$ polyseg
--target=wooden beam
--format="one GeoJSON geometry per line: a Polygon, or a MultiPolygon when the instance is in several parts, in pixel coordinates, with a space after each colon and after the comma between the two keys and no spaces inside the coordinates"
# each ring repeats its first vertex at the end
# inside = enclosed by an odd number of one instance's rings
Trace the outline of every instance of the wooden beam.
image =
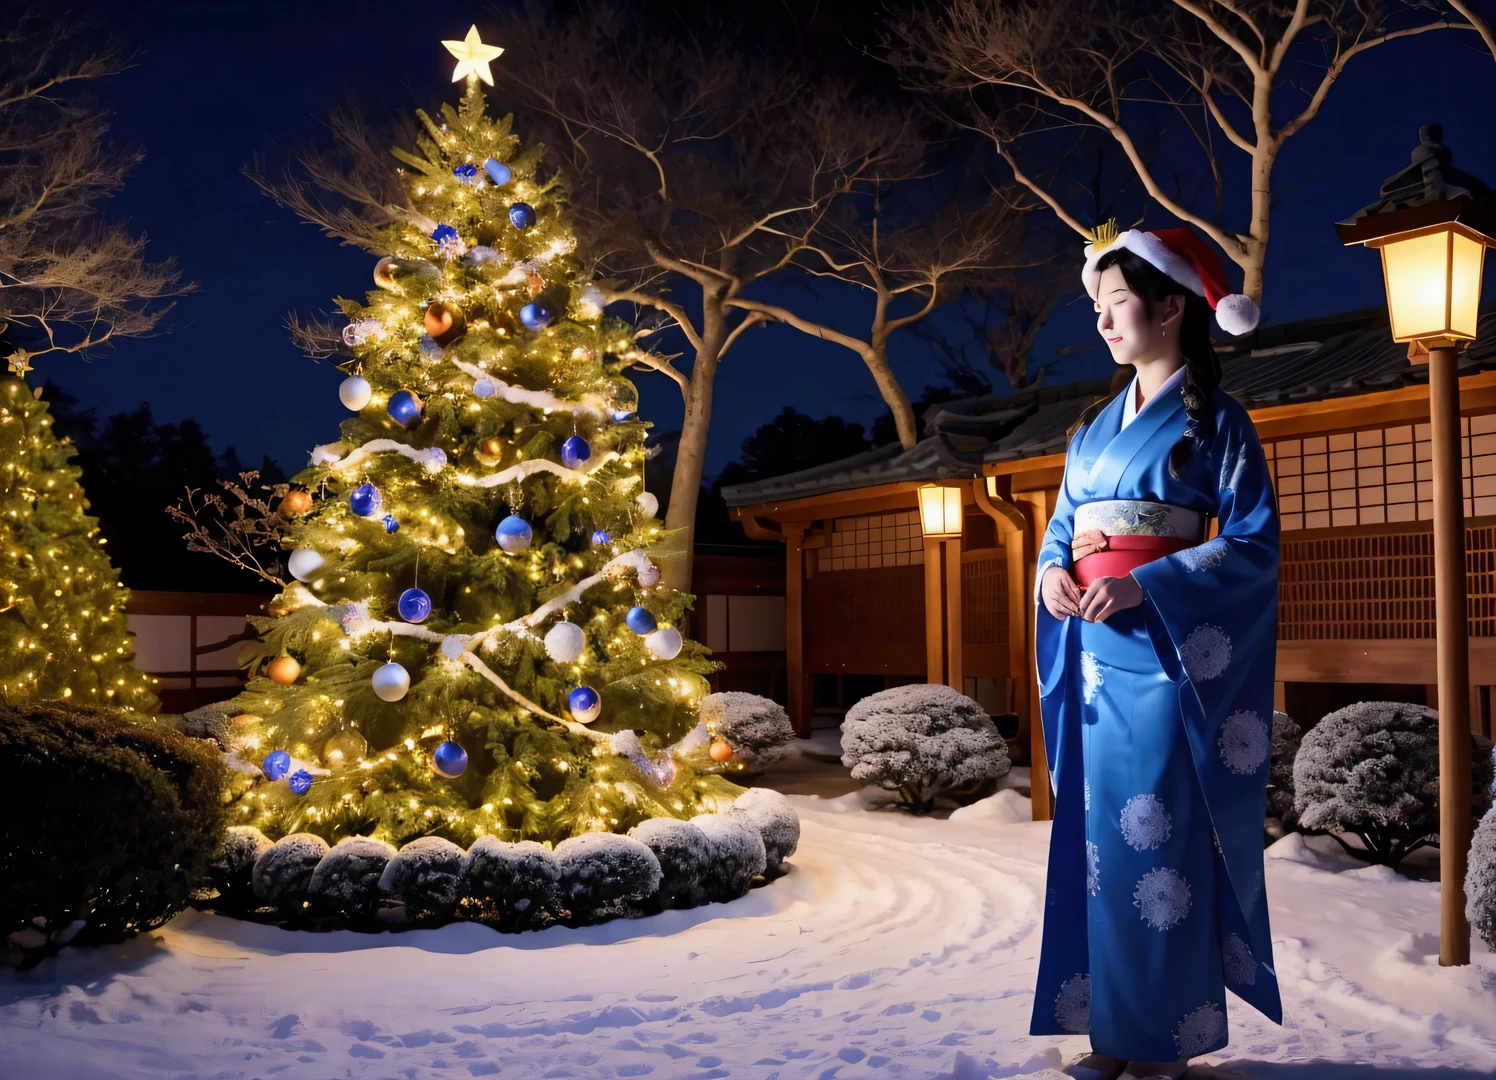
{"type": "Polygon", "coordinates": [[[1027,556],[1026,551],[1027,531],[1002,537],[1007,553],[1006,567],[1007,573],[1006,607],[1008,624],[1008,668],[1014,691],[1011,707],[1021,719],[1017,737],[1020,742],[1030,735],[1029,703],[1035,686],[1035,665],[1032,659],[1033,645],[1030,639],[1034,618],[1032,601],[1026,583],[1027,556]]]}
{"type": "Polygon", "coordinates": [[[787,523],[784,529],[786,549],[785,593],[787,692],[788,711],[797,736],[808,739],[811,735],[811,707],[804,661],[803,612],[804,573],[802,545],[807,522],[787,523]]]}
{"type": "Polygon", "coordinates": [[[954,537],[943,542],[945,550],[946,660],[946,684],[959,692],[963,692],[962,591],[962,542],[960,537],[954,537]]]}
{"type": "MultiPolygon", "coordinates": [[[[1436,641],[1429,639],[1367,639],[1278,641],[1275,678],[1284,682],[1361,682],[1418,685],[1429,685],[1428,676],[1436,670],[1436,641]]],[[[1496,638],[1469,638],[1469,670],[1476,673],[1496,671],[1496,638]]]]}
{"type": "Polygon", "coordinates": [[[925,633],[927,682],[931,684],[941,684],[944,668],[941,561],[941,541],[927,538],[923,540],[924,562],[925,633]]]}
{"type": "MultiPolygon", "coordinates": [[[[1025,665],[1032,679],[1027,712],[1030,727],[1031,781],[1031,801],[1033,820],[1051,820],[1053,811],[1046,757],[1034,643],[1030,634],[1025,665]]],[[[1051,493],[1047,490],[1014,491],[1014,503],[1028,503],[1033,511],[1028,517],[1031,523],[1030,539],[1025,544],[1025,561],[1022,585],[1028,628],[1034,627],[1036,615],[1032,594],[1039,544],[1047,527],[1054,503],[1051,493]]]]}

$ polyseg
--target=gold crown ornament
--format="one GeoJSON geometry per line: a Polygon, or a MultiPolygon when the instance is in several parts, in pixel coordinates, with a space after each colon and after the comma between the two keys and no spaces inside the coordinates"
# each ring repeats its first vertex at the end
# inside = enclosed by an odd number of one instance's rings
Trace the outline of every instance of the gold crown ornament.
{"type": "Polygon", "coordinates": [[[1116,218],[1113,218],[1089,230],[1087,234],[1089,238],[1093,253],[1100,253],[1117,241],[1119,234],[1116,218]]]}

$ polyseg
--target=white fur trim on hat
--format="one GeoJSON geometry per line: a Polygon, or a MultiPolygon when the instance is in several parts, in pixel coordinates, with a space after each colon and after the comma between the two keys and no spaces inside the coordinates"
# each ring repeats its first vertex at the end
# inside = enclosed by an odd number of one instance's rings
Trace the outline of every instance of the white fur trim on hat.
{"type": "Polygon", "coordinates": [[[1152,233],[1142,229],[1132,229],[1120,233],[1114,241],[1097,252],[1093,243],[1085,245],[1085,263],[1082,276],[1086,288],[1092,299],[1096,298],[1099,279],[1096,265],[1102,256],[1119,248],[1130,250],[1175,281],[1203,298],[1207,294],[1195,268],[1152,233]]]}

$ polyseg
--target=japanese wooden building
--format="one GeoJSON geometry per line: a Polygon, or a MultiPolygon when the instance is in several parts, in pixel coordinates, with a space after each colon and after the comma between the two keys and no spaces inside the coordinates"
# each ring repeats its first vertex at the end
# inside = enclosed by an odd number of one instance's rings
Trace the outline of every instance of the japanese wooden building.
{"type": "MultiPolygon", "coordinates": [[[[975,696],[992,712],[1017,712],[1022,720],[1014,757],[1035,761],[1035,816],[1048,817],[1033,651],[1035,556],[1061,483],[1068,428],[1087,404],[1110,391],[1111,379],[1102,379],[938,405],[925,418],[925,438],[908,452],[895,444],[800,473],[723,489],[729,506],[751,536],[785,543],[785,658],[789,712],[800,734],[809,736],[813,680],[827,676],[882,676],[885,682],[941,681],[975,696]],[[928,540],[920,529],[917,489],[931,483],[959,489],[966,513],[959,539],[928,540]]],[[[1265,329],[1243,342],[1220,346],[1224,388],[1250,410],[1272,471],[1282,528],[1276,707],[1312,720],[1337,705],[1334,688],[1409,696],[1420,689],[1435,704],[1434,582],[1427,370],[1391,341],[1384,309],[1265,329]]],[[[1491,734],[1490,684],[1496,683],[1496,309],[1483,314],[1480,337],[1460,359],[1461,414],[1472,727],[1491,734]]]]}

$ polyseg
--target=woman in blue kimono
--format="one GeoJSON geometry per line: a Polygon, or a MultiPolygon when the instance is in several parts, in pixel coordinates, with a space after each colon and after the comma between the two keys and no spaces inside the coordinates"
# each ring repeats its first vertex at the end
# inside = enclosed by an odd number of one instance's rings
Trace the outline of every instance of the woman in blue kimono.
{"type": "Polygon", "coordinates": [[[1279,524],[1265,457],[1246,409],[1218,388],[1221,370],[1209,340],[1212,311],[1224,329],[1241,334],[1256,326],[1256,306],[1245,296],[1229,296],[1220,259],[1188,229],[1123,232],[1108,227],[1087,246],[1084,278],[1114,361],[1138,372],[1123,392],[1086,409],[1073,429],[1060,494],[1038,558],[1036,648],[1045,741],[1054,801],[1044,926],[1031,1034],[1088,1034],[1094,1052],[1064,1071],[1087,1080],[1184,1075],[1189,1059],[1227,1046],[1226,988],[1281,1025],[1263,875],[1263,826],[1270,751],[1278,598],[1279,524]],[[1219,536],[1206,542],[1208,519],[1219,520],[1219,536]]]}

